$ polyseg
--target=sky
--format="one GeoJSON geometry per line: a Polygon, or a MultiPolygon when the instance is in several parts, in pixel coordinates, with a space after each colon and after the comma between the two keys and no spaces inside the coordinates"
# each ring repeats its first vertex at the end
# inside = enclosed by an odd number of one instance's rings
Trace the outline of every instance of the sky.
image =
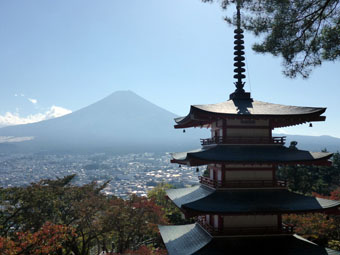
{"type": "MultiPolygon", "coordinates": [[[[229,99],[229,94],[234,91],[233,66],[233,28],[224,22],[223,18],[226,14],[218,4],[203,3],[199,0],[90,0],[40,0],[28,1],[13,0],[0,2],[0,126],[25,123],[57,117],[83,108],[119,90],[131,90],[153,103],[178,115],[186,115],[191,104],[218,103],[229,99]]],[[[313,71],[309,79],[288,79],[282,73],[281,58],[268,55],[256,54],[251,49],[251,45],[259,39],[250,34],[245,34],[247,80],[245,88],[256,100],[288,105],[326,107],[326,122],[314,123],[312,129],[306,124],[274,131],[280,133],[310,135],[328,135],[340,137],[339,99],[340,91],[340,61],[324,63],[313,71]]]]}

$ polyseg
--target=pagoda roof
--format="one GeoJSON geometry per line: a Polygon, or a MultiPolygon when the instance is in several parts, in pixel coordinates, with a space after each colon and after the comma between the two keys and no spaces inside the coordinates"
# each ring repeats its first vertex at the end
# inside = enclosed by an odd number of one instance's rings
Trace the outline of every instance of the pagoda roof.
{"type": "Polygon", "coordinates": [[[166,191],[167,195],[176,205],[178,207],[196,215],[210,213],[214,213],[227,215],[242,214],[256,214],[289,213],[312,212],[323,211],[340,206],[340,201],[331,200],[306,196],[289,191],[285,189],[236,189],[216,190],[200,185],[188,188],[172,189],[166,191]]]}
{"type": "Polygon", "coordinates": [[[284,146],[272,145],[215,145],[206,147],[196,150],[187,152],[173,153],[171,162],[174,163],[184,164],[192,166],[206,165],[212,163],[229,163],[238,164],[242,163],[244,164],[253,163],[262,164],[260,163],[291,164],[306,164],[325,165],[329,164],[328,159],[334,154],[326,152],[311,152],[294,148],[288,148],[284,146]]]}
{"type": "Polygon", "coordinates": [[[319,246],[297,235],[281,236],[228,237],[211,237],[197,222],[196,224],[173,226],[159,226],[160,232],[166,247],[169,255],[222,255],[226,254],[241,255],[248,254],[275,255],[339,255],[339,252],[319,246]]]}
{"type": "Polygon", "coordinates": [[[201,249],[209,243],[212,239],[211,235],[206,232],[199,224],[187,224],[189,225],[171,226],[159,226],[160,233],[170,255],[171,254],[182,255],[192,254],[201,249]]]}
{"type": "Polygon", "coordinates": [[[271,127],[281,127],[295,125],[313,121],[324,121],[326,116],[319,116],[325,112],[326,108],[316,107],[306,107],[282,105],[258,101],[251,99],[233,99],[221,103],[201,105],[192,105],[189,113],[186,117],[175,118],[176,123],[175,128],[182,128],[202,126],[210,124],[218,119],[225,119],[229,118],[233,119],[237,118],[272,119],[271,127]]]}

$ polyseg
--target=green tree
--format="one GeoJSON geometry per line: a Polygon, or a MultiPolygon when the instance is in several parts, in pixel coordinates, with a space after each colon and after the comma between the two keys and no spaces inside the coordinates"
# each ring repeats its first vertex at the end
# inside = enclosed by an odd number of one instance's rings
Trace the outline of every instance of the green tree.
{"type": "MultiPolygon", "coordinates": [[[[275,56],[280,56],[283,58],[284,74],[290,77],[295,77],[298,75],[307,78],[314,67],[321,65],[322,61],[332,61],[340,59],[340,0],[297,0],[293,1],[283,0],[244,0],[240,1],[244,12],[242,16],[243,26],[246,30],[250,31],[259,38],[259,42],[253,45],[253,50],[260,53],[269,53],[275,56]]],[[[229,5],[238,1],[236,0],[201,0],[204,2],[220,2],[223,9],[227,9],[229,5]]],[[[229,16],[224,19],[229,23],[233,23],[233,19],[229,16]]]]}
{"type": "Polygon", "coordinates": [[[284,180],[288,181],[288,187],[293,191],[299,192],[305,194],[310,194],[314,192],[325,196],[329,196],[331,192],[339,187],[340,185],[339,181],[340,177],[340,153],[334,153],[332,160],[332,166],[323,166],[301,165],[297,165],[280,167],[277,173],[278,178],[284,180]]]}
{"type": "Polygon", "coordinates": [[[73,230],[75,235],[68,236],[67,240],[63,240],[61,249],[58,254],[88,255],[91,249],[95,248],[99,251],[113,240],[121,253],[128,249],[137,249],[139,244],[148,239],[157,237],[156,225],[166,223],[163,211],[152,201],[146,198],[141,198],[133,196],[125,200],[113,196],[107,197],[101,191],[106,187],[107,183],[99,185],[95,182],[80,186],[72,185],[73,175],[57,180],[43,180],[37,183],[33,183],[26,187],[5,188],[0,189],[0,232],[3,240],[14,240],[17,232],[24,233],[29,236],[39,232],[46,222],[60,225],[73,230]]]}
{"type": "Polygon", "coordinates": [[[109,244],[113,241],[118,252],[122,253],[129,249],[135,250],[145,244],[151,244],[157,247],[162,246],[157,226],[159,224],[166,224],[167,222],[164,214],[160,207],[150,200],[145,197],[139,197],[132,195],[129,199],[125,200],[117,198],[115,199],[110,199],[109,203],[110,205],[102,215],[101,220],[107,231],[103,245],[107,243],[109,244]]]}
{"type": "Polygon", "coordinates": [[[172,188],[176,188],[172,185],[164,183],[160,183],[154,188],[148,192],[147,196],[154,201],[157,205],[161,207],[165,214],[169,222],[170,223],[176,225],[183,224],[192,223],[193,220],[187,219],[185,219],[183,214],[179,209],[171,200],[167,198],[166,194],[166,190],[172,188]]]}
{"type": "Polygon", "coordinates": [[[297,215],[293,214],[284,216],[283,221],[288,224],[294,225],[296,233],[318,244],[323,246],[327,245],[329,241],[334,241],[334,238],[339,238],[335,234],[339,225],[337,225],[335,218],[333,218],[321,213],[313,213],[315,214],[297,215]]]}

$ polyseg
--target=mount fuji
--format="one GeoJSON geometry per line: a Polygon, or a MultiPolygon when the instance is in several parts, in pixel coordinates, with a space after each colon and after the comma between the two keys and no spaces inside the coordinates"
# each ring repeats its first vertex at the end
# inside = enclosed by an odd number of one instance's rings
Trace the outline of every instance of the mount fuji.
{"type": "Polygon", "coordinates": [[[64,151],[68,152],[83,151],[143,152],[148,151],[173,151],[198,147],[200,134],[204,133],[204,137],[208,135],[207,131],[198,130],[192,129],[183,134],[182,130],[175,130],[173,127],[176,115],[150,102],[130,91],[118,91],[97,102],[79,110],[64,116],[35,123],[5,127],[0,129],[0,136],[5,137],[32,137],[25,141],[13,143],[4,143],[0,144],[0,148],[6,151],[11,150],[36,151],[64,151]]]}

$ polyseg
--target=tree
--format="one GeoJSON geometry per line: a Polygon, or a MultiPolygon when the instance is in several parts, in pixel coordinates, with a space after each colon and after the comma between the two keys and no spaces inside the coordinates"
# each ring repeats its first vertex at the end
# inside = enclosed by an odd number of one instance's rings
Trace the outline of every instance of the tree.
{"type": "Polygon", "coordinates": [[[154,188],[148,192],[147,196],[155,202],[164,212],[169,222],[170,223],[176,225],[192,223],[194,221],[191,219],[184,219],[182,212],[175,205],[171,200],[166,197],[166,190],[172,188],[174,188],[174,186],[169,184],[164,183],[160,183],[154,188]]]}
{"type": "MultiPolygon", "coordinates": [[[[121,253],[128,249],[137,249],[146,240],[153,240],[152,244],[159,245],[157,225],[166,223],[163,211],[150,199],[133,196],[126,200],[121,199],[114,196],[105,196],[101,191],[106,187],[107,183],[100,185],[94,182],[80,186],[72,185],[74,175],[55,180],[42,180],[26,187],[0,188],[0,232],[4,245],[17,247],[17,233],[23,233],[27,237],[34,237],[47,222],[73,230],[75,235],[66,236],[69,237],[62,242],[62,248],[57,255],[65,254],[84,255],[90,254],[91,249],[95,249],[99,252],[113,241],[121,253]]],[[[40,248],[39,242],[32,242],[32,247],[40,248]]]]}
{"type": "MultiPolygon", "coordinates": [[[[269,53],[283,58],[284,74],[289,77],[295,77],[298,75],[307,78],[313,68],[322,64],[322,61],[332,61],[340,59],[340,0],[298,0],[294,1],[284,0],[242,0],[242,7],[245,12],[242,16],[242,23],[244,28],[260,38],[260,42],[253,45],[253,50],[260,53],[269,53]]],[[[237,0],[201,0],[204,2],[220,2],[223,9],[227,9],[230,4],[237,2],[237,0]]],[[[234,23],[233,18],[227,17],[224,19],[229,23],[234,23]]]]}
{"type": "Polygon", "coordinates": [[[336,196],[335,191],[340,185],[340,153],[334,153],[332,160],[332,166],[327,166],[297,165],[280,167],[277,173],[277,178],[288,181],[288,186],[290,190],[298,192],[305,194],[309,194],[313,192],[326,196],[328,196],[332,192],[335,194],[332,196],[336,196]]]}
{"type": "MultiPolygon", "coordinates": [[[[330,215],[323,213],[316,213],[312,214],[304,214],[298,215],[294,214],[284,215],[283,220],[286,224],[290,224],[295,226],[295,232],[300,235],[318,244],[323,246],[327,246],[332,249],[336,250],[340,250],[340,215],[330,215]]],[[[328,199],[336,200],[340,200],[340,195],[339,188],[331,192],[331,196],[326,196],[315,193],[313,193],[314,196],[323,198],[328,199]]]]}
{"type": "Polygon", "coordinates": [[[284,222],[295,226],[295,232],[300,235],[307,239],[316,243],[323,246],[327,245],[329,241],[334,241],[335,236],[335,232],[339,225],[337,224],[335,219],[324,214],[320,213],[313,213],[315,214],[297,215],[293,214],[284,216],[283,219],[284,222]]]}
{"type": "Polygon", "coordinates": [[[47,222],[37,231],[33,233],[29,231],[23,232],[17,232],[11,237],[0,237],[0,254],[5,255],[13,255],[24,254],[37,255],[60,254],[64,243],[75,235],[74,231],[72,228],[61,225],[57,225],[47,222]]]}
{"type": "Polygon", "coordinates": [[[145,197],[139,197],[132,195],[129,199],[125,200],[117,198],[115,199],[110,199],[109,203],[110,205],[102,215],[101,220],[104,224],[107,231],[106,240],[104,240],[103,244],[111,242],[108,241],[113,241],[117,251],[121,253],[129,249],[135,250],[146,243],[154,244],[154,246],[160,246],[161,244],[160,238],[157,226],[157,224],[166,224],[167,222],[164,214],[160,207],[150,200],[145,197]]]}
{"type": "Polygon", "coordinates": [[[81,186],[77,186],[70,184],[75,175],[70,175],[61,179],[53,180],[42,180],[37,183],[32,183],[30,186],[9,188],[0,190],[1,200],[0,206],[5,210],[1,210],[0,219],[0,232],[2,237],[8,237],[13,238],[17,232],[36,233],[48,222],[55,224],[60,224],[66,227],[70,227],[74,230],[76,234],[63,243],[64,253],[68,255],[71,251],[76,255],[83,255],[88,254],[90,248],[94,246],[97,241],[103,234],[101,225],[97,220],[98,216],[107,204],[107,198],[100,192],[107,184],[99,185],[94,182],[81,186]]]}

